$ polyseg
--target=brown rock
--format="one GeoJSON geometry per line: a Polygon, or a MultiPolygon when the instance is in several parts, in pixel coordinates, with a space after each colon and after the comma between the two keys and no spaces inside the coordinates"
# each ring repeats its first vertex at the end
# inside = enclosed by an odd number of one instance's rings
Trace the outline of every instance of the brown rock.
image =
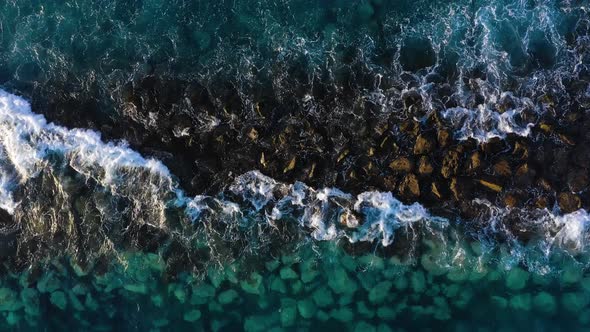
{"type": "Polygon", "coordinates": [[[423,135],[419,135],[416,140],[414,148],[414,153],[415,155],[426,154],[432,151],[434,147],[434,144],[430,138],[426,137],[423,135]]]}
{"type": "Polygon", "coordinates": [[[483,186],[495,192],[501,192],[503,187],[495,183],[481,179],[478,182],[483,186]]]}
{"type": "Polygon", "coordinates": [[[399,190],[401,195],[408,198],[415,198],[419,196],[420,196],[420,191],[418,179],[414,174],[411,173],[406,175],[400,184],[399,190]]]}
{"type": "Polygon", "coordinates": [[[412,170],[413,166],[412,162],[407,158],[405,157],[398,157],[390,163],[389,167],[395,172],[400,173],[408,173],[412,170]]]}
{"type": "Polygon", "coordinates": [[[558,198],[558,202],[559,206],[562,211],[562,212],[567,213],[573,212],[581,208],[581,202],[580,198],[576,195],[572,193],[564,192],[563,192],[559,194],[558,198]]]}
{"type": "Polygon", "coordinates": [[[251,128],[251,129],[248,134],[248,137],[252,140],[254,141],[258,139],[259,135],[258,131],[255,128],[251,128]]]}
{"type": "Polygon", "coordinates": [[[553,191],[552,187],[548,180],[544,178],[540,178],[537,182],[538,185],[542,188],[547,191],[553,191]]]}
{"type": "Polygon", "coordinates": [[[409,121],[405,121],[400,125],[400,129],[402,132],[412,136],[417,136],[419,131],[419,124],[417,121],[411,120],[407,120],[409,121]]]}
{"type": "Polygon", "coordinates": [[[441,200],[442,196],[439,189],[437,184],[434,181],[431,185],[431,191],[435,197],[436,196],[439,200],[440,198],[441,200]]]}
{"type": "Polygon", "coordinates": [[[519,201],[517,196],[511,193],[508,193],[504,198],[504,202],[507,207],[513,208],[517,206],[519,201]]]}
{"type": "Polygon", "coordinates": [[[426,156],[422,156],[419,161],[419,166],[418,170],[419,174],[424,175],[430,175],[433,171],[433,167],[428,157],[426,156]]]}
{"type": "Polygon", "coordinates": [[[283,173],[286,173],[294,169],[296,164],[296,157],[293,157],[290,161],[286,166],[283,171],[283,173]]]}
{"type": "Polygon", "coordinates": [[[468,170],[471,172],[473,172],[479,169],[481,165],[481,154],[477,151],[473,153],[470,158],[468,170]]]}
{"type": "Polygon", "coordinates": [[[450,178],[452,176],[457,174],[457,172],[459,165],[459,158],[460,156],[458,152],[454,151],[449,151],[445,157],[444,157],[442,166],[441,171],[442,176],[446,178],[450,178]]]}
{"type": "Polygon", "coordinates": [[[437,133],[437,137],[438,143],[441,147],[445,147],[449,145],[450,144],[450,140],[451,138],[449,132],[446,130],[439,130],[437,133]]]}
{"type": "Polygon", "coordinates": [[[548,207],[549,203],[547,198],[543,196],[539,197],[535,200],[535,207],[540,208],[538,209],[543,209],[548,207]]]}
{"type": "Polygon", "coordinates": [[[385,189],[389,191],[393,191],[396,187],[396,178],[393,176],[387,176],[383,178],[383,181],[385,189]]]}
{"type": "Polygon", "coordinates": [[[503,176],[510,176],[512,173],[510,166],[507,160],[501,160],[495,164],[493,168],[494,168],[494,172],[496,175],[503,176]]]}
{"type": "Polygon", "coordinates": [[[520,142],[516,142],[513,152],[513,156],[514,155],[523,160],[528,158],[529,154],[528,146],[525,144],[520,142]]]}
{"type": "Polygon", "coordinates": [[[463,177],[452,177],[450,185],[450,189],[453,195],[456,200],[462,200],[471,196],[473,188],[473,180],[469,178],[463,177]]]}

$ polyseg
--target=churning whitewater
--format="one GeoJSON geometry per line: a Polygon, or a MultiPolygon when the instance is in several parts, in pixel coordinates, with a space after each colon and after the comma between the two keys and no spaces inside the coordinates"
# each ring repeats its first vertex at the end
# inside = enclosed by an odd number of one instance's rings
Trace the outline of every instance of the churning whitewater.
{"type": "MultiPolygon", "coordinates": [[[[174,177],[161,162],[143,157],[124,142],[103,142],[99,133],[90,130],[68,129],[46,121],[44,117],[33,113],[29,103],[19,97],[0,90],[0,145],[2,150],[1,171],[0,206],[14,216],[20,229],[34,231],[33,223],[71,222],[75,218],[84,219],[80,227],[88,227],[80,234],[88,234],[88,230],[105,227],[111,230],[118,224],[129,222],[140,225],[144,224],[171,233],[177,232],[173,223],[167,220],[167,211],[176,209],[183,214],[184,223],[194,225],[221,223],[236,229],[264,225],[275,228],[282,223],[294,223],[316,240],[336,240],[346,238],[350,243],[378,241],[384,247],[392,245],[398,235],[410,242],[419,238],[420,234],[429,233],[451,246],[449,238],[472,237],[482,243],[491,252],[497,246],[506,246],[515,257],[509,264],[525,263],[530,265],[532,269],[556,250],[564,250],[573,255],[585,254],[589,235],[588,228],[590,217],[584,209],[561,216],[546,209],[527,210],[498,208],[483,199],[472,202],[482,213],[473,220],[434,216],[418,203],[405,205],[388,192],[366,192],[353,196],[335,188],[314,189],[300,182],[289,184],[280,183],[254,170],[237,177],[228,188],[215,197],[206,196],[186,197],[174,177]],[[98,218],[90,218],[93,212],[88,206],[80,207],[76,196],[88,190],[98,218]],[[54,183],[49,187],[46,181],[38,180],[48,176],[54,183]],[[53,205],[47,203],[47,191],[51,191],[53,205]],[[88,224],[88,220],[101,225],[88,224]]],[[[88,247],[83,250],[103,250],[104,245],[100,243],[95,247],[88,247]]],[[[113,236],[107,236],[104,241],[113,241],[113,236]]]]}

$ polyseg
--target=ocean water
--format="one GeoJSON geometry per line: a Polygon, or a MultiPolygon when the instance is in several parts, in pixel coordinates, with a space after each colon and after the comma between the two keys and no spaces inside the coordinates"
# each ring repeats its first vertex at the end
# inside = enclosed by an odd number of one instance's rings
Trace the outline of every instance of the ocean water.
{"type": "MultiPolygon", "coordinates": [[[[570,114],[587,114],[590,107],[590,10],[588,1],[512,0],[475,1],[299,0],[267,1],[146,0],[120,1],[37,1],[11,0],[0,3],[0,324],[2,330],[205,331],[583,331],[590,329],[590,216],[586,209],[587,183],[571,193],[582,197],[574,209],[566,212],[562,204],[508,206],[485,195],[474,199],[456,198],[461,211],[448,204],[427,204],[419,198],[411,200],[368,183],[352,190],[336,187],[333,181],[304,178],[293,157],[330,159],[326,146],[338,149],[338,162],[354,152],[337,148],[342,140],[362,147],[368,134],[356,128],[367,112],[378,129],[381,120],[426,122],[433,117],[450,128],[453,145],[468,141],[484,146],[492,141],[527,140],[543,148],[545,142],[574,146],[579,143],[559,132],[544,137],[537,128],[567,126],[570,114]],[[325,130],[326,144],[315,146],[304,139],[247,150],[244,137],[228,152],[204,141],[207,134],[221,132],[215,139],[222,145],[225,131],[277,126],[306,120],[325,130]],[[271,175],[264,152],[282,149],[285,165],[271,175]],[[210,162],[216,154],[230,155],[210,162]]],[[[323,168],[324,178],[348,178],[343,170],[323,168]]],[[[504,188],[476,178],[494,192],[504,188]]],[[[402,142],[408,133],[390,130],[402,142]]]]}

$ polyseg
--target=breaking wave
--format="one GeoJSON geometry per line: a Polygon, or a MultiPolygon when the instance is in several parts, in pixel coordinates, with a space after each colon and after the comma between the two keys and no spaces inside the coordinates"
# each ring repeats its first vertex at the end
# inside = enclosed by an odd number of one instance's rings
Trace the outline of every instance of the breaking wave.
{"type": "Polygon", "coordinates": [[[0,206],[13,215],[20,230],[19,245],[41,235],[47,241],[63,241],[66,248],[79,255],[92,256],[92,251],[103,252],[132,244],[140,247],[155,232],[165,234],[158,241],[175,236],[185,241],[200,229],[213,230],[229,241],[245,237],[257,228],[255,243],[275,232],[282,234],[278,239],[285,238],[285,226],[293,233],[309,234],[313,240],[335,241],[345,238],[350,244],[374,243],[385,249],[400,250],[410,259],[419,259],[421,243],[428,238],[438,243],[440,256],[454,257],[450,254],[463,241],[477,241],[488,249],[484,252],[491,257],[501,250],[509,250],[509,264],[525,263],[533,269],[550,261],[552,254],[561,252],[585,261],[590,215],[584,210],[564,215],[555,214],[546,209],[529,210],[498,208],[486,201],[478,200],[471,202],[477,212],[470,220],[451,216],[436,216],[418,203],[406,205],[388,192],[365,192],[355,196],[334,188],[314,189],[303,183],[284,184],[255,171],[238,176],[230,186],[215,196],[187,197],[167,168],[157,160],[144,158],[124,143],[103,142],[98,133],[89,130],[69,129],[47,122],[42,116],[32,113],[28,101],[3,91],[0,95],[0,134],[2,185],[0,206]]]}

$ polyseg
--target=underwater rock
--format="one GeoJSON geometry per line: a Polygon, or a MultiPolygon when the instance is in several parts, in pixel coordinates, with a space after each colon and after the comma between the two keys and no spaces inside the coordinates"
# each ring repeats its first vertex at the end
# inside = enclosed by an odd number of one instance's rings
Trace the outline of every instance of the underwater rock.
{"type": "Polygon", "coordinates": [[[286,292],[287,294],[287,287],[285,281],[281,278],[277,276],[273,278],[270,285],[270,289],[273,291],[285,294],[286,292]]]}
{"type": "Polygon", "coordinates": [[[587,306],[590,302],[590,298],[587,293],[568,292],[564,292],[561,296],[561,303],[563,307],[567,310],[572,313],[578,313],[587,306]]]}
{"type": "Polygon", "coordinates": [[[524,288],[526,284],[529,279],[529,273],[522,269],[518,267],[512,269],[507,273],[506,280],[506,287],[512,290],[520,290],[524,288]]]}
{"type": "Polygon", "coordinates": [[[214,287],[204,282],[202,282],[197,285],[193,286],[190,301],[190,303],[194,305],[198,305],[207,303],[210,299],[214,297],[216,291],[214,287]]]}
{"type": "Polygon", "coordinates": [[[531,310],[532,300],[531,295],[529,294],[517,294],[510,298],[510,300],[509,304],[512,309],[519,310],[527,311],[531,310]]]}
{"type": "Polygon", "coordinates": [[[289,327],[294,325],[297,317],[297,309],[298,311],[297,302],[293,299],[285,298],[281,300],[281,304],[280,317],[281,323],[283,327],[289,327]]]}
{"type": "Polygon", "coordinates": [[[218,296],[218,300],[221,305],[227,305],[232,303],[238,300],[239,299],[239,295],[235,290],[231,289],[225,291],[220,293],[218,296]]]}
{"type": "Polygon", "coordinates": [[[280,275],[282,279],[287,280],[298,279],[298,275],[297,274],[292,268],[288,267],[285,267],[280,270],[280,275]]]}
{"type": "Polygon", "coordinates": [[[61,282],[57,276],[54,273],[50,272],[42,277],[37,283],[37,289],[42,293],[51,293],[60,288],[61,284],[61,282]]]}
{"type": "Polygon", "coordinates": [[[325,308],[333,305],[334,303],[334,299],[332,294],[328,288],[324,286],[320,287],[313,292],[312,296],[313,300],[318,307],[321,308],[325,308]]]}
{"type": "Polygon", "coordinates": [[[546,292],[542,291],[533,297],[533,305],[536,310],[543,313],[548,314],[553,314],[557,308],[557,303],[554,297],[550,294],[546,292]]]}
{"type": "Polygon", "coordinates": [[[262,279],[263,279],[261,275],[255,272],[253,272],[249,277],[247,280],[244,280],[240,282],[241,287],[244,291],[244,292],[252,294],[260,294],[260,291],[262,283],[262,279]]]}
{"type": "Polygon", "coordinates": [[[378,304],[384,301],[389,294],[390,291],[393,285],[393,283],[389,281],[382,281],[373,287],[369,292],[368,297],[369,301],[373,304],[378,304]]]}
{"type": "Polygon", "coordinates": [[[61,291],[55,291],[51,293],[50,298],[51,303],[57,307],[62,310],[65,310],[67,306],[68,302],[65,293],[61,291]]]}
{"type": "Polygon", "coordinates": [[[410,280],[410,285],[412,289],[415,293],[423,293],[426,288],[426,279],[424,274],[422,271],[418,270],[413,273],[410,280]]]}
{"type": "Polygon", "coordinates": [[[367,306],[367,304],[363,301],[357,301],[356,304],[356,311],[362,316],[368,319],[372,319],[375,315],[375,311],[367,306]]]}
{"type": "Polygon", "coordinates": [[[328,283],[329,286],[335,294],[349,294],[354,293],[358,289],[358,285],[356,283],[348,274],[343,268],[336,268],[329,272],[328,283]]]}
{"type": "Polygon", "coordinates": [[[146,294],[148,293],[148,290],[145,284],[127,284],[123,286],[124,289],[132,293],[141,294],[145,295],[146,294]]]}
{"type": "Polygon", "coordinates": [[[4,287],[0,289],[0,311],[16,311],[22,308],[23,304],[19,300],[18,294],[9,288],[4,287]]]}
{"type": "Polygon", "coordinates": [[[297,303],[297,308],[299,313],[303,318],[308,319],[314,317],[317,311],[317,308],[315,304],[312,300],[308,299],[302,299],[304,300],[299,300],[297,303]]]}
{"type": "Polygon", "coordinates": [[[330,316],[336,320],[341,322],[343,323],[347,323],[352,321],[354,317],[354,314],[351,308],[350,308],[346,306],[345,307],[341,307],[333,309],[330,312],[330,316]]]}
{"type": "Polygon", "coordinates": [[[377,309],[377,317],[383,320],[394,320],[397,316],[397,312],[394,308],[386,306],[382,306],[377,309]]]}

